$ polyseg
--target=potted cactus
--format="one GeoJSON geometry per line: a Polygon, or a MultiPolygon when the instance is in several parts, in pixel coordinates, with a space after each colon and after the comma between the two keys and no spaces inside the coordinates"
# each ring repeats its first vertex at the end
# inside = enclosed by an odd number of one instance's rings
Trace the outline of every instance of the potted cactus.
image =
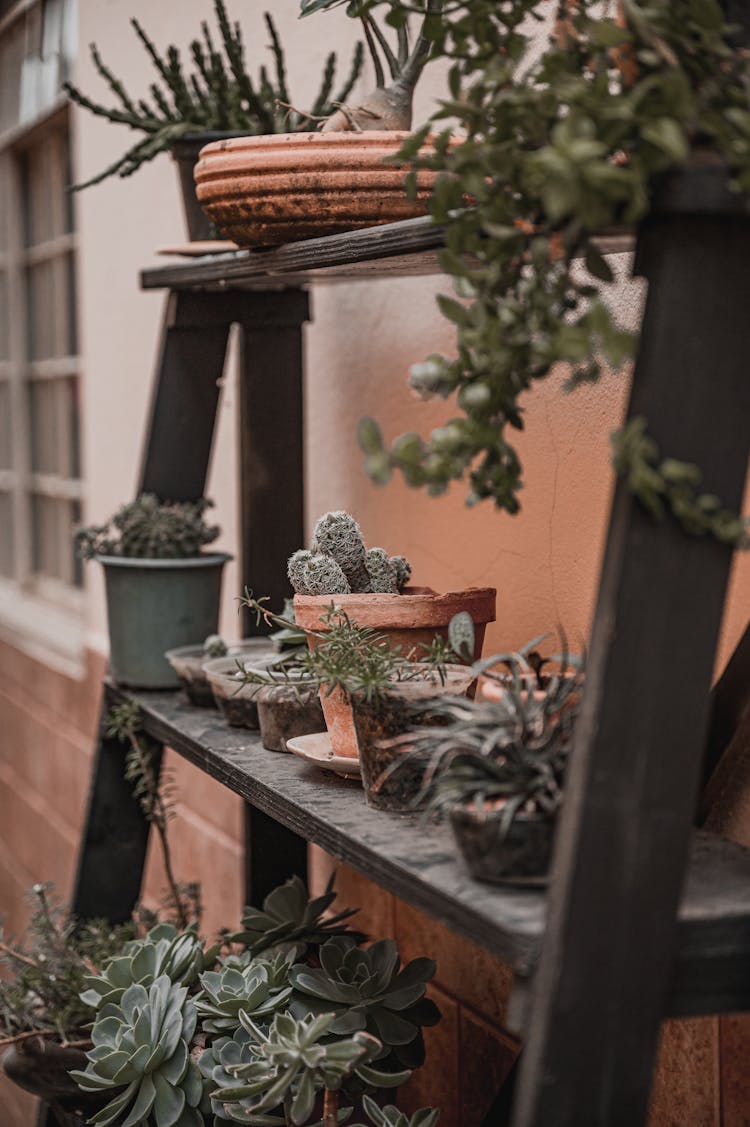
{"type": "Polygon", "coordinates": [[[174,45],[160,52],[135,17],[130,21],[156,71],[149,96],[133,98],[102,60],[96,45],[90,47],[94,66],[114,96],[117,103],[111,107],[95,101],[70,82],[64,87],[77,105],[114,123],[124,125],[142,135],[120,159],[77,188],[95,184],[112,175],[127,177],[163,151],[170,151],[178,165],[186,222],[191,241],[216,238],[215,228],[196,200],[193,172],[201,147],[220,138],[279,133],[289,134],[314,128],[316,115],[328,115],[349,96],[361,71],[363,51],[358,43],[348,76],[338,91],[334,91],[336,55],[329,54],[317,98],[309,115],[294,110],[287,87],[284,52],[271,14],[264,15],[273,61],[273,74],[263,65],[254,80],[246,68],[244,39],[238,23],[231,22],[223,0],[213,0],[219,35],[216,43],[205,20],[201,25],[201,34],[190,42],[191,68],[185,69],[180,51],[174,45]]]}
{"type": "Polygon", "coordinates": [[[496,589],[487,587],[440,594],[431,588],[410,586],[411,566],[404,556],[392,556],[381,548],[366,548],[358,522],[347,512],[336,511],[323,514],[316,523],[310,550],[297,551],[289,560],[288,575],[295,592],[294,607],[297,624],[308,632],[308,642],[314,647],[322,628],[321,618],[332,603],[354,622],[388,636],[392,645],[401,647],[403,654],[416,658],[438,637],[447,640],[449,623],[459,613],[467,613],[475,626],[475,651],[467,660],[480,658],[487,623],[495,620],[496,589]]]}
{"type": "Polygon", "coordinates": [[[396,774],[418,761],[422,782],[413,805],[425,804],[435,814],[447,813],[459,848],[472,875],[479,880],[501,884],[542,885],[547,881],[557,815],[563,800],[564,781],[583,689],[583,673],[579,663],[569,662],[559,674],[546,676],[543,686],[531,691],[519,662],[501,692],[494,700],[444,697],[429,703],[430,727],[416,727],[404,758],[391,769],[396,774]]]}
{"type": "Polygon", "coordinates": [[[146,494],[123,506],[104,525],[83,527],[76,531],[77,550],[85,559],[97,559],[104,567],[110,644],[110,666],[113,679],[122,684],[138,688],[161,689],[177,688],[180,681],[165,656],[165,650],[194,643],[217,631],[223,566],[232,557],[221,552],[205,553],[201,550],[219,536],[219,527],[208,525],[204,516],[211,503],[204,499],[194,503],[159,501],[155,496],[146,494]]]}
{"type": "MultiPolygon", "coordinates": [[[[427,30],[439,19],[444,0],[428,0],[412,46],[406,21],[388,39],[391,28],[380,23],[367,0],[356,0],[346,6],[346,14],[360,21],[376,80],[376,87],[354,103],[339,99],[332,112],[323,110],[309,119],[320,131],[215,142],[203,151],[195,172],[199,200],[216,225],[242,246],[270,245],[390,222],[424,214],[437,177],[426,166],[412,175],[407,165],[395,158],[410,136],[414,90],[432,52],[427,30]],[[412,187],[407,195],[407,177],[412,187]]],[[[338,6],[337,0],[301,0],[302,16],[338,6]]],[[[426,156],[432,147],[428,143],[415,148],[426,156]]]]}

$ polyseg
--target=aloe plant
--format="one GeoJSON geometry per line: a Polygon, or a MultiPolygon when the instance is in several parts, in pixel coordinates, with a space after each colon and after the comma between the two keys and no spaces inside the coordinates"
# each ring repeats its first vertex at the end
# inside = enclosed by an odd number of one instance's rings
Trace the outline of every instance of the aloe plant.
{"type": "Polygon", "coordinates": [[[332,1036],[336,1016],[329,1013],[297,1020],[289,1014],[278,1014],[267,1033],[244,1014],[240,1015],[242,1026],[250,1035],[253,1058],[244,1063],[229,1064],[228,1070],[239,1082],[233,1087],[221,1087],[211,1098],[219,1096],[227,1111],[235,1101],[251,1115],[266,1111],[275,1112],[281,1105],[289,1122],[297,1127],[307,1123],[314,1110],[316,1094],[325,1092],[324,1127],[343,1121],[338,1104],[338,1094],[347,1081],[355,1077],[368,1086],[394,1086],[405,1081],[411,1073],[389,1074],[375,1070],[369,1063],[381,1055],[383,1047],[377,1039],[360,1030],[345,1038],[332,1036]]]}
{"type": "Polygon", "coordinates": [[[277,953],[288,954],[295,958],[301,958],[310,947],[318,946],[333,936],[348,934],[357,942],[365,938],[361,933],[350,931],[346,921],[356,914],[357,909],[346,909],[329,916],[324,915],[337,896],[333,890],[333,876],[329,881],[324,894],[310,899],[304,884],[297,875],[269,893],[260,909],[248,907],[242,920],[243,930],[232,936],[232,941],[245,944],[253,957],[264,952],[267,957],[277,953]]]}
{"type": "Polygon", "coordinates": [[[239,1015],[241,1011],[258,1021],[271,1018],[289,1000],[293,989],[288,983],[289,964],[282,960],[281,965],[252,962],[242,969],[231,965],[224,966],[218,971],[208,972],[200,976],[201,992],[195,997],[195,1006],[204,1031],[214,1034],[232,1033],[240,1027],[239,1015]]]}
{"type": "Polygon", "coordinates": [[[341,1036],[363,1031],[378,1038],[387,1053],[393,1050],[396,1060],[412,1067],[422,1062],[421,1027],[434,1024],[441,1018],[437,1006],[425,997],[426,987],[436,970],[435,962],[428,958],[416,958],[401,968],[398,946],[393,939],[379,940],[366,949],[359,949],[350,937],[342,936],[327,941],[319,950],[320,968],[299,965],[292,968],[289,978],[296,992],[291,1007],[292,1013],[333,1014],[329,1032],[341,1036]]]}
{"type": "Polygon", "coordinates": [[[93,1048],[87,1053],[88,1063],[85,1071],[73,1071],[71,1075],[82,1090],[101,1095],[113,1092],[113,1098],[91,1120],[100,1127],[204,1127],[204,1121],[198,1109],[204,1094],[200,1071],[191,1058],[189,1049],[196,1027],[197,1016],[186,987],[175,985],[167,975],[160,975],[148,989],[137,983],[125,991],[119,1004],[107,1004],[100,1011],[92,1031],[93,1048]]]}
{"type": "Polygon", "coordinates": [[[84,980],[84,990],[81,994],[82,1001],[98,1010],[105,1005],[120,1002],[126,990],[135,983],[147,987],[164,975],[174,984],[190,987],[196,983],[200,974],[216,963],[219,949],[218,945],[205,950],[205,941],[198,936],[196,923],[180,933],[172,924],[160,924],[150,930],[144,938],[129,941],[124,945],[122,953],[109,960],[98,975],[89,975],[84,980]]]}

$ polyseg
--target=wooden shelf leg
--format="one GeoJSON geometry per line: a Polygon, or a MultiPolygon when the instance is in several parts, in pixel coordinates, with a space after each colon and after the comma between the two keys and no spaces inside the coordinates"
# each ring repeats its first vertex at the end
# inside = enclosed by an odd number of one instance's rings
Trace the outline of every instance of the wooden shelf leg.
{"type": "MultiPolygon", "coordinates": [[[[637,1127],[645,1122],[656,1047],[672,969],[676,919],[709,716],[709,690],[732,552],[712,538],[687,536],[671,517],[659,522],[648,515],[621,482],[616,490],[591,646],[587,684],[557,843],[550,892],[549,920],[537,975],[513,1118],[513,1127],[637,1127]]],[[[662,452],[703,467],[706,487],[736,511],[741,506],[750,437],[750,280],[750,218],[691,214],[654,217],[640,236],[650,283],[629,415],[644,415],[662,452]]]]}
{"type": "MultiPolygon", "coordinates": [[[[105,687],[100,720],[100,733],[96,750],[88,810],[79,848],[79,861],[72,902],[72,913],[81,918],[103,917],[114,924],[128,921],[140,895],[150,827],[143,814],[138,800],[133,797],[131,784],[125,780],[124,771],[127,748],[118,740],[105,738],[103,728],[110,705],[105,687]]],[[[161,753],[154,767],[159,772],[161,753]]]]}

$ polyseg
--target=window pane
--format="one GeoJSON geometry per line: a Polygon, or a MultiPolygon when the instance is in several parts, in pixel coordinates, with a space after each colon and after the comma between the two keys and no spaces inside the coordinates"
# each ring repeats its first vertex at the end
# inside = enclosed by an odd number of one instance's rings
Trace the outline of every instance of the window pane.
{"type": "Polygon", "coordinates": [[[55,356],[54,287],[54,261],[46,261],[27,269],[27,304],[28,316],[27,329],[28,355],[31,360],[51,358],[55,356]]]}
{"type": "Polygon", "coordinates": [[[31,470],[36,473],[55,474],[60,472],[58,451],[61,445],[61,437],[58,430],[55,380],[31,380],[28,386],[29,398],[31,447],[31,470]]]}
{"type": "Polygon", "coordinates": [[[12,469],[12,431],[10,415],[10,387],[7,381],[0,381],[0,470],[12,469]]]}
{"type": "Polygon", "coordinates": [[[79,479],[81,475],[80,454],[80,432],[79,383],[77,378],[74,377],[58,381],[58,394],[61,400],[61,408],[59,413],[64,431],[64,448],[66,456],[66,464],[62,471],[66,476],[75,479],[79,479]]]}
{"type": "Polygon", "coordinates": [[[55,499],[36,494],[32,498],[33,571],[38,575],[59,580],[78,587],[82,586],[82,565],[75,555],[73,539],[74,530],[81,522],[80,502],[55,499]]]}
{"type": "MultiPolygon", "coordinates": [[[[9,300],[8,283],[6,274],[0,268],[0,360],[8,360],[10,347],[9,340],[9,329],[8,306],[9,300]]],[[[2,215],[0,215],[0,228],[2,228],[2,215]]]]}
{"type": "Polygon", "coordinates": [[[7,578],[12,578],[14,571],[13,563],[14,549],[12,518],[12,497],[6,493],[0,493],[0,575],[7,578]]]}
{"type": "Polygon", "coordinates": [[[25,247],[32,247],[48,240],[60,232],[55,230],[55,194],[56,184],[51,172],[50,149],[50,137],[43,142],[22,152],[20,160],[21,166],[21,188],[24,211],[23,233],[25,247]]]}

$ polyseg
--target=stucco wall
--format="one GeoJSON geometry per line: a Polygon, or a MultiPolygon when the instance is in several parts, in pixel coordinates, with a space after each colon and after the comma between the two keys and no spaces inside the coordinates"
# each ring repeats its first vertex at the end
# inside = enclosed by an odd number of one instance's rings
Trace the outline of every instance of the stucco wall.
{"type": "MultiPolygon", "coordinates": [[[[443,589],[488,582],[498,587],[498,619],[487,644],[506,649],[560,623],[573,644],[585,642],[591,621],[612,479],[608,458],[608,434],[622,416],[628,379],[620,375],[567,397],[561,392],[562,374],[527,396],[526,430],[519,443],[526,468],[522,515],[515,518],[464,506],[461,485],[437,501],[395,482],[383,491],[361,474],[354,429],[361,414],[374,414],[390,437],[410,428],[426,432],[452,412],[449,404],[424,404],[414,399],[404,383],[409,364],[436,350],[451,349],[451,331],[433,306],[442,279],[414,279],[321,288],[313,294],[314,322],[307,328],[307,522],[327,508],[350,508],[360,517],[369,541],[410,556],[417,579],[443,589]]],[[[86,518],[98,522],[134,492],[156,351],[163,296],[138,292],[137,271],[155,260],[155,248],[184,241],[175,172],[164,156],[127,181],[112,180],[75,197],[79,232],[79,301],[84,372],[82,400],[86,518]]],[[[13,676],[0,704],[0,725],[12,716],[17,734],[3,745],[5,800],[23,803],[37,796],[38,818],[58,807],[55,846],[28,845],[21,867],[3,863],[20,848],[24,829],[0,818],[0,902],[20,921],[19,895],[23,882],[55,876],[64,892],[70,889],[97,697],[95,659],[77,688],[86,708],[61,686],[30,695],[25,684],[48,685],[5,646],[0,654],[13,676]],[[70,753],[76,780],[60,811],[55,772],[70,753]],[[64,730],[67,741],[50,742],[54,730],[64,730]]],[[[417,914],[343,873],[342,884],[354,901],[366,899],[375,930],[396,932],[410,955],[424,950],[438,955],[446,1022],[433,1037],[436,1061],[425,1098],[475,1093],[483,1076],[466,1061],[462,1080],[455,1079],[460,1045],[471,1046],[475,1061],[487,1058],[486,1031],[502,1023],[504,994],[478,1005],[473,989],[490,974],[486,962],[417,914]]],[[[737,1080],[745,1043],[741,1026],[711,1021],[671,1026],[653,1116],[658,1127],[735,1127],[750,1122],[750,1107],[737,1080]],[[722,1037],[726,1047],[724,1113],[717,1060],[722,1037]]],[[[207,891],[208,926],[235,919],[240,899],[240,804],[185,764],[176,765],[181,804],[174,832],[180,876],[201,878],[207,891]]],[[[158,44],[188,39],[207,9],[206,0],[79,0],[81,57],[76,81],[89,92],[102,91],[82,46],[93,40],[133,91],[144,89],[149,77],[141,49],[128,26],[128,16],[140,18],[158,44]]],[[[293,97],[302,106],[309,100],[326,51],[352,41],[353,29],[341,15],[320,16],[301,25],[296,20],[297,0],[277,0],[272,9],[287,44],[293,97]]],[[[237,551],[234,369],[229,364],[208,493],[216,499],[227,550],[237,551]]],[[[75,166],[80,179],[94,174],[121,152],[127,135],[99,119],[75,112],[75,166]]],[[[736,641],[750,612],[750,559],[735,568],[723,639],[722,659],[736,641]]],[[[87,639],[94,652],[106,647],[103,590],[97,568],[87,567],[87,639]]],[[[246,581],[233,565],[227,576],[224,630],[231,635],[238,628],[232,598],[246,581]]],[[[265,43],[257,0],[230,3],[252,36],[265,43]]],[[[639,287],[625,285],[614,296],[625,321],[637,316],[639,287]]],[[[440,74],[428,75],[418,101],[418,121],[440,88],[440,74]]],[[[159,886],[158,867],[151,866],[150,891],[159,886]]],[[[452,1110],[446,1108],[445,1127],[455,1127],[452,1110]]],[[[13,1127],[30,1121],[19,1111],[13,1127]]]]}

